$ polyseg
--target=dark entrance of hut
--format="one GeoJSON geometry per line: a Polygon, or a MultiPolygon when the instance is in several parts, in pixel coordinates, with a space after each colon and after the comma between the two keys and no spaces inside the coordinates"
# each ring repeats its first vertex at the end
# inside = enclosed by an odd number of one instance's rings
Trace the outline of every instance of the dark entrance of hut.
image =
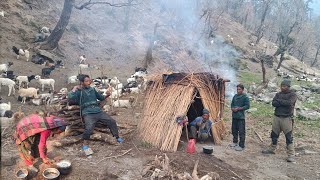
{"type": "MultiPolygon", "coordinates": [[[[190,123],[197,118],[197,117],[202,116],[202,112],[204,107],[202,103],[201,96],[200,98],[200,94],[197,90],[196,94],[197,93],[194,99],[192,100],[189,108],[187,114],[189,125],[187,127],[188,137],[191,138],[190,127],[190,123]]],[[[186,129],[187,128],[183,128],[183,130],[181,138],[182,141],[187,142],[186,129]]]]}

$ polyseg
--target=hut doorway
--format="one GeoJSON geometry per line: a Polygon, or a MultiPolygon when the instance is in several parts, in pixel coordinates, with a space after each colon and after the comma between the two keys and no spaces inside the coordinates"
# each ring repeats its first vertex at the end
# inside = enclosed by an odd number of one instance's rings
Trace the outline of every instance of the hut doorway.
{"type": "Polygon", "coordinates": [[[199,91],[198,91],[189,108],[187,114],[188,120],[190,124],[194,119],[195,119],[200,116],[202,116],[202,111],[204,107],[202,103],[202,102],[199,91]]]}
{"type": "MultiPolygon", "coordinates": [[[[197,91],[197,93],[193,100],[192,101],[187,113],[188,120],[189,124],[198,117],[201,116],[202,116],[202,112],[204,107],[201,99],[199,91],[197,91]]],[[[183,128],[184,133],[183,131],[181,138],[183,140],[187,140],[186,133],[186,128],[183,128]]],[[[190,125],[188,125],[187,128],[189,139],[191,136],[190,129],[190,125]]]]}

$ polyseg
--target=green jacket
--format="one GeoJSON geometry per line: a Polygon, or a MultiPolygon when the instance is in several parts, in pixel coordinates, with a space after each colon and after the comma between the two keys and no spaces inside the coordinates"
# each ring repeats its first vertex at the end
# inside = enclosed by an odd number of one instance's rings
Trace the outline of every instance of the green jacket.
{"type": "Polygon", "coordinates": [[[235,94],[233,98],[231,104],[231,108],[241,107],[240,108],[242,109],[236,112],[232,112],[232,118],[235,119],[245,119],[245,110],[249,109],[250,107],[250,103],[249,99],[246,94],[240,94],[242,95],[235,94]]]}
{"type": "Polygon", "coordinates": [[[97,92],[95,88],[91,87],[87,87],[85,88],[79,89],[74,92],[72,92],[72,91],[68,93],[68,98],[69,98],[76,101],[78,103],[79,103],[82,115],[89,114],[93,114],[98,113],[102,111],[98,103],[97,99],[101,101],[103,101],[105,98],[106,97],[97,92]]]}

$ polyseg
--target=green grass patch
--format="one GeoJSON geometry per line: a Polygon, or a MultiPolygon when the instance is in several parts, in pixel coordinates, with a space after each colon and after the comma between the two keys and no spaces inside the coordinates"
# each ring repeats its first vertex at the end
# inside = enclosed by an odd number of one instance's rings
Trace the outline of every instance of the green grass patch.
{"type": "Polygon", "coordinates": [[[272,118],[274,114],[274,109],[271,104],[267,104],[262,102],[251,101],[250,107],[253,108],[257,108],[257,111],[252,112],[250,113],[252,117],[257,118],[259,117],[264,118],[272,118]]]}
{"type": "Polygon", "coordinates": [[[297,121],[305,126],[309,127],[310,128],[320,128],[320,119],[312,121],[313,120],[307,120],[299,116],[297,117],[295,117],[295,121],[297,121]]]}
{"type": "Polygon", "coordinates": [[[262,80],[262,76],[261,73],[246,72],[242,71],[241,73],[240,71],[240,77],[239,82],[246,86],[244,87],[247,88],[253,83],[251,82],[254,82],[256,83],[256,85],[260,84],[262,80]]]}

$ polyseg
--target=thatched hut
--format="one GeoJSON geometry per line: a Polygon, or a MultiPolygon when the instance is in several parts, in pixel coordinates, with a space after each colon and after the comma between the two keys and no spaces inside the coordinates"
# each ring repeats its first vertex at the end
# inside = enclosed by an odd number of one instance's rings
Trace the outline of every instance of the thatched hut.
{"type": "Polygon", "coordinates": [[[165,74],[153,77],[149,83],[146,90],[144,108],[143,117],[138,126],[139,134],[143,142],[147,142],[164,151],[176,151],[178,147],[179,142],[182,132],[183,126],[178,125],[176,118],[180,115],[184,114],[188,116],[189,122],[202,115],[202,110],[204,107],[208,109],[210,113],[210,117],[213,121],[212,131],[213,139],[215,144],[220,144],[222,138],[225,133],[225,125],[223,119],[223,115],[225,96],[225,84],[227,81],[220,78],[216,75],[209,73],[174,73],[170,74],[165,74]]]}

